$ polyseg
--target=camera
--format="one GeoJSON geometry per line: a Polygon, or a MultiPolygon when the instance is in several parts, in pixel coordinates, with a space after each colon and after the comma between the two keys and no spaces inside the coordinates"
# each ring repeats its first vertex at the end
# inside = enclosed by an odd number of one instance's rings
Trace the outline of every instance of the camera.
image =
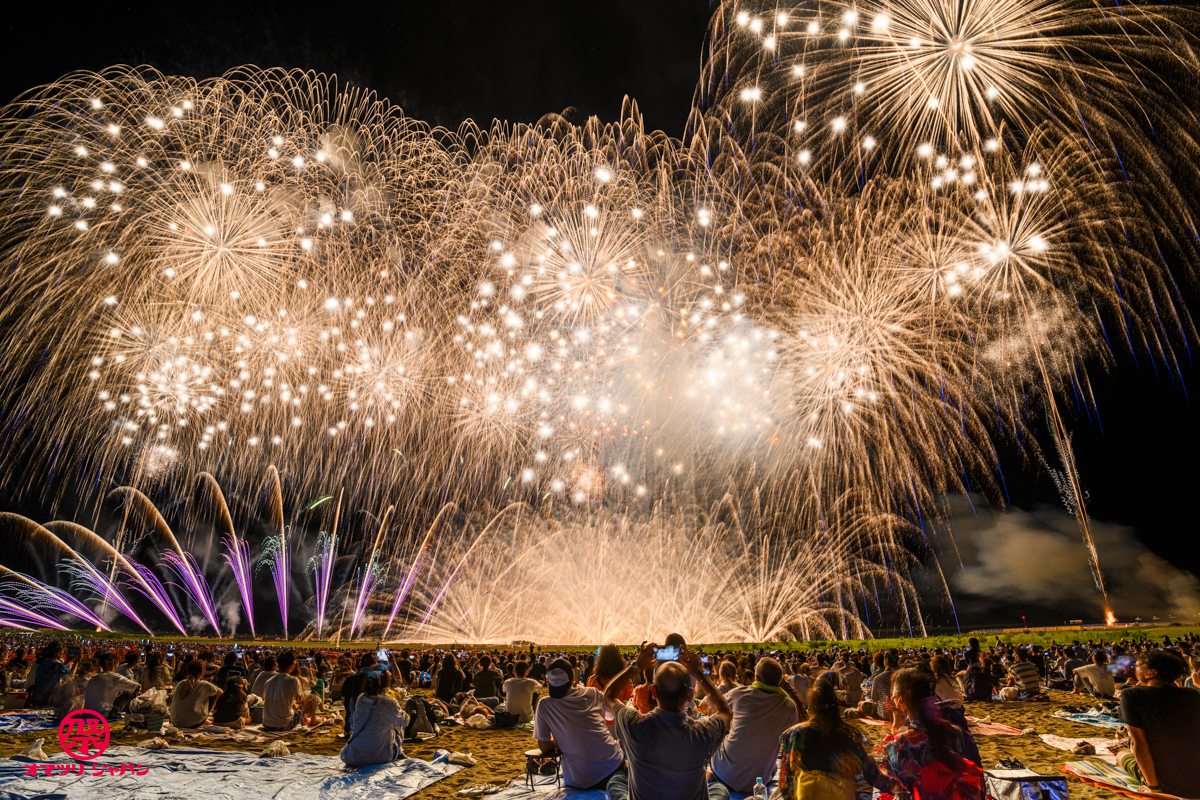
{"type": "Polygon", "coordinates": [[[655,648],[655,658],[659,661],[678,661],[680,654],[680,648],[677,646],[667,646],[659,648],[655,648]]]}

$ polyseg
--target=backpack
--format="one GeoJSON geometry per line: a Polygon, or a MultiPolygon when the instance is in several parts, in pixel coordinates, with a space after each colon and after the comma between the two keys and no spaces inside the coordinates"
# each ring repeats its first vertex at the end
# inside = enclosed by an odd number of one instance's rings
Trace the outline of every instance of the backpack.
{"type": "Polygon", "coordinates": [[[494,713],[493,723],[492,727],[497,728],[510,728],[514,727],[520,723],[520,715],[510,713],[504,710],[496,709],[494,713]]]}
{"type": "Polygon", "coordinates": [[[423,697],[409,697],[405,704],[405,711],[409,718],[409,723],[404,730],[404,739],[409,740],[418,738],[417,733],[436,734],[440,732],[435,721],[436,708],[423,697]]]}

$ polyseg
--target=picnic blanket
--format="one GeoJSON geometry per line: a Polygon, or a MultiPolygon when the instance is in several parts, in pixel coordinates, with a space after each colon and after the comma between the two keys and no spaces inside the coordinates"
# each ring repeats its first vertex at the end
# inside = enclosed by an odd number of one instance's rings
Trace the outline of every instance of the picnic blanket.
{"type": "Polygon", "coordinates": [[[59,726],[52,714],[43,712],[22,712],[16,713],[0,714],[0,733],[14,734],[38,731],[53,730],[59,726]]]}
{"type": "Polygon", "coordinates": [[[176,729],[184,740],[196,739],[229,740],[256,743],[272,741],[279,738],[294,734],[307,733],[320,727],[299,726],[293,729],[285,731],[266,731],[261,724],[249,725],[241,729],[237,729],[210,724],[194,728],[176,729]]]}
{"type": "Polygon", "coordinates": [[[1114,747],[1118,744],[1118,740],[1103,738],[1074,738],[1062,737],[1051,734],[1041,734],[1040,738],[1049,746],[1070,752],[1079,742],[1085,742],[1092,745],[1096,751],[1094,756],[1114,765],[1118,763],[1117,759],[1110,748],[1114,747]]]}
{"type": "MultiPolygon", "coordinates": [[[[978,718],[967,716],[970,732],[974,735],[1013,735],[1018,736],[1022,735],[1021,729],[998,723],[986,722],[978,718]]],[[[887,722],[863,717],[856,720],[868,725],[877,726],[888,726],[887,722]]]]}
{"type": "Polygon", "coordinates": [[[1181,800],[1176,796],[1168,794],[1144,791],[1138,791],[1139,783],[1121,769],[1102,762],[1090,761],[1081,761],[1064,764],[1059,768],[1064,772],[1073,775],[1088,784],[1113,791],[1132,798],[1158,798],[1162,800],[1181,800]]]}
{"type": "Polygon", "coordinates": [[[1126,727],[1125,723],[1119,719],[1091,710],[1081,713],[1068,713],[1060,710],[1055,712],[1053,716],[1060,719],[1103,728],[1118,729],[1126,727]]]}
{"type": "Polygon", "coordinates": [[[970,732],[974,735],[1003,735],[1018,736],[1022,735],[1022,730],[1014,727],[999,723],[988,721],[975,717],[968,716],[967,719],[969,724],[970,732]]]}
{"type": "MultiPolygon", "coordinates": [[[[498,793],[484,796],[490,800],[516,800],[522,798],[541,800],[609,800],[608,792],[601,790],[588,791],[556,785],[555,776],[534,776],[534,789],[529,788],[524,777],[511,780],[506,787],[498,793]]],[[[752,794],[731,792],[731,800],[753,799],[752,794]]],[[[773,795],[779,789],[777,776],[768,787],[773,795]]]]}
{"type": "Polygon", "coordinates": [[[292,755],[280,758],[264,758],[238,751],[222,751],[200,748],[170,748],[159,752],[130,747],[114,747],[90,762],[77,762],[58,753],[43,763],[19,757],[0,759],[0,793],[9,800],[31,800],[40,795],[53,795],[64,800],[129,800],[152,797],[158,800],[274,800],[400,800],[462,769],[445,762],[449,752],[439,751],[433,762],[410,759],[358,769],[346,768],[337,756],[292,755]],[[95,765],[121,765],[138,764],[147,774],[107,774],[94,777],[95,765]],[[83,774],[42,774],[44,763],[68,768],[83,763],[83,774]],[[26,773],[32,764],[39,765],[37,777],[28,777],[26,773]]]}

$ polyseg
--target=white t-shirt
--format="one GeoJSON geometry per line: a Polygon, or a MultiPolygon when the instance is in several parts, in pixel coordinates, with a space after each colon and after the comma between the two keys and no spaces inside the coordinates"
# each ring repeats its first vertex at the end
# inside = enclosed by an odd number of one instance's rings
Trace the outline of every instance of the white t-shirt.
{"type": "Polygon", "coordinates": [[[123,692],[127,692],[137,695],[140,691],[140,684],[128,678],[111,671],[99,673],[91,678],[87,685],[84,696],[84,708],[107,716],[111,711],[113,703],[117,696],[123,692]]]}
{"type": "Polygon", "coordinates": [[[213,683],[199,679],[189,694],[187,690],[188,680],[183,680],[175,686],[170,709],[170,723],[177,728],[192,728],[202,725],[209,715],[208,700],[220,691],[213,683]]]}
{"type": "Polygon", "coordinates": [[[264,671],[259,671],[254,680],[250,693],[262,698],[265,690],[266,681],[278,674],[277,671],[264,671]]]}
{"type": "Polygon", "coordinates": [[[264,701],[263,725],[267,727],[280,728],[286,728],[291,722],[294,715],[292,702],[302,696],[302,685],[300,679],[290,674],[276,673],[265,684],[263,697],[264,701]]]}
{"type": "Polygon", "coordinates": [[[1115,692],[1115,679],[1105,665],[1088,664],[1074,670],[1074,675],[1086,676],[1094,688],[1102,694],[1111,697],[1115,692]]]}
{"type": "Polygon", "coordinates": [[[517,714],[526,720],[532,716],[532,694],[541,687],[540,682],[527,678],[514,677],[504,681],[503,688],[506,699],[505,709],[510,713],[517,714]]]}
{"type": "Polygon", "coordinates": [[[534,718],[534,740],[545,741],[553,739],[562,753],[562,768],[565,783],[569,786],[586,789],[590,788],[614,773],[624,760],[620,746],[604,722],[602,693],[592,687],[573,687],[562,698],[544,697],[539,701],[534,718]]]}
{"type": "Polygon", "coordinates": [[[935,694],[939,700],[944,701],[950,700],[962,703],[963,696],[962,692],[956,681],[950,678],[944,677],[940,677],[935,688],[935,694]]]}
{"type": "Polygon", "coordinates": [[[797,708],[787,696],[750,687],[738,687],[725,694],[733,713],[732,727],[711,759],[711,769],[718,778],[731,789],[738,792],[752,792],[757,777],[769,786],[773,778],[779,749],[780,735],[788,728],[799,723],[797,708]]]}

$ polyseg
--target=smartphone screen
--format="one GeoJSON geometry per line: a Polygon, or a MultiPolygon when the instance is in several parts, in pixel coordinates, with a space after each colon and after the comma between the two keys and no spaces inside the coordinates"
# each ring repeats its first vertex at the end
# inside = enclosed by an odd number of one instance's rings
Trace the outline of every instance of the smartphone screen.
{"type": "Polygon", "coordinates": [[[704,656],[702,657],[701,658],[701,662],[705,664],[709,664],[710,660],[708,656],[704,656]]]}
{"type": "Polygon", "coordinates": [[[667,646],[655,649],[655,658],[659,661],[677,661],[680,655],[680,648],[677,646],[667,646]]]}
{"type": "Polygon", "coordinates": [[[377,660],[381,663],[386,663],[388,660],[388,652],[386,648],[380,648],[376,654],[377,660]]]}

